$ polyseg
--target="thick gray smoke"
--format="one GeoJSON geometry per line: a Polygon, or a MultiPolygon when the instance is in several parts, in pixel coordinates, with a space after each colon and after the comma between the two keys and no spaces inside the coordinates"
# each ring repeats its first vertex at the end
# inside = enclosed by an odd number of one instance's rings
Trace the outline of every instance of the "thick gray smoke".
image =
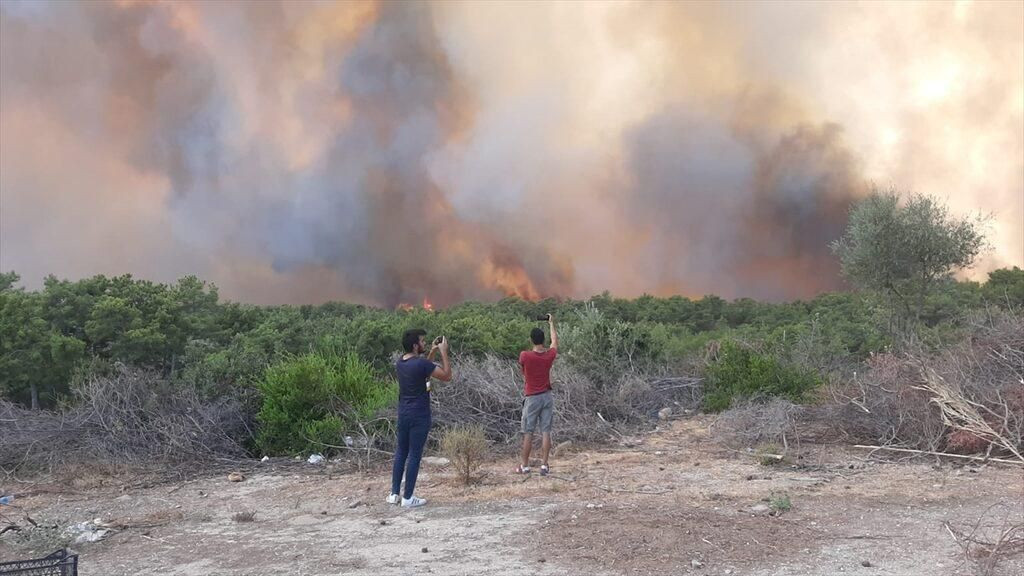
{"type": "Polygon", "coordinates": [[[46,3],[5,1],[0,11],[0,268],[17,270],[33,286],[47,273],[70,277],[127,273],[164,281],[189,273],[213,280],[229,298],[258,302],[314,302],[340,298],[388,306],[501,297],[583,296],[607,290],[623,295],[683,293],[780,299],[805,296],[838,286],[838,269],[826,245],[841,233],[849,204],[874,182],[946,195],[956,208],[996,210],[994,265],[1020,264],[1023,210],[1012,194],[1024,191],[1024,161],[1001,172],[950,159],[982,157],[996,144],[1024,156],[1024,138],[984,115],[1024,119],[1024,72],[1024,33],[998,23],[1021,15],[1020,7],[954,12],[927,6],[867,13],[851,4],[832,10],[785,5],[748,5],[755,15],[721,4],[624,4],[209,2],[46,3]],[[912,13],[928,14],[959,52],[911,27],[902,31],[922,47],[894,49],[887,79],[921,88],[920,96],[888,92],[830,39],[841,30],[898,30],[912,13]],[[969,68],[986,91],[961,94],[950,81],[969,68]],[[957,190],[919,189],[939,164],[957,190]],[[939,152],[932,136],[939,123],[959,129],[939,152]],[[924,150],[915,172],[892,162],[924,150]],[[966,132],[966,116],[981,125],[977,134],[966,132]],[[919,63],[935,51],[935,69],[919,63]]]}

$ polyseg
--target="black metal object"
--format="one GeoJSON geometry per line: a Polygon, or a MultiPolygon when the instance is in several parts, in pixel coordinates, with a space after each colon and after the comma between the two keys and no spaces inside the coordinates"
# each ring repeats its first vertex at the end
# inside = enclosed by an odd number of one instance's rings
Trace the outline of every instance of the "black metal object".
{"type": "Polygon", "coordinates": [[[42,558],[9,562],[0,562],[0,576],[77,576],[78,554],[69,554],[66,550],[60,550],[42,558]]]}

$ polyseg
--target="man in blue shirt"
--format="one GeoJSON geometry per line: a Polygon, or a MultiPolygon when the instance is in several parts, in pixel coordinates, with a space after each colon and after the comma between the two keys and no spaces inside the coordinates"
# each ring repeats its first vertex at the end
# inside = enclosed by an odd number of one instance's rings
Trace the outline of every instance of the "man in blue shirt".
{"type": "Polygon", "coordinates": [[[430,394],[429,381],[431,377],[446,382],[451,381],[452,373],[449,363],[447,339],[443,337],[436,339],[425,359],[422,354],[426,351],[425,331],[421,329],[407,330],[402,336],[403,356],[396,363],[399,389],[397,444],[393,468],[391,493],[386,500],[389,504],[400,504],[404,509],[426,505],[426,500],[413,496],[423,450],[431,424],[430,394]],[[440,351],[442,362],[441,367],[432,362],[435,351],[440,351]],[[404,494],[399,496],[403,474],[405,478],[404,494]]]}

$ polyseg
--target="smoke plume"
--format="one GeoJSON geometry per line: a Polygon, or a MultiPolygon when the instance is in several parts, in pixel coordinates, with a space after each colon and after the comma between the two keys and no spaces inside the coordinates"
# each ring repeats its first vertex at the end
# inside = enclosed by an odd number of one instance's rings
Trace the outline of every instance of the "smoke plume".
{"type": "Polygon", "coordinates": [[[669,294],[795,299],[842,286],[828,243],[841,234],[850,204],[876,185],[939,195],[960,213],[991,213],[993,250],[974,274],[999,266],[1024,265],[1024,7],[1018,3],[893,4],[637,3],[160,2],[138,1],[63,3],[5,0],[0,6],[0,268],[16,270],[33,286],[49,273],[64,277],[127,273],[164,282],[191,273],[213,281],[232,299],[261,303],[299,303],[341,299],[381,305],[520,297],[669,294]]]}

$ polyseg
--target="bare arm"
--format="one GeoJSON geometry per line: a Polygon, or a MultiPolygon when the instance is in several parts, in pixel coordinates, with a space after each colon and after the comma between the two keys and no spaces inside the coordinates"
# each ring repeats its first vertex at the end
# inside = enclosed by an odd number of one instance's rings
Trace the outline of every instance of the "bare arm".
{"type": "Polygon", "coordinates": [[[558,348],[558,338],[557,334],[554,320],[553,315],[549,314],[548,320],[549,324],[549,328],[551,336],[551,348],[556,349],[558,348]]]}
{"type": "Polygon", "coordinates": [[[442,360],[442,365],[435,368],[431,375],[432,378],[445,382],[450,382],[453,376],[449,361],[448,350],[448,343],[446,337],[437,348],[440,351],[442,360]]]}

